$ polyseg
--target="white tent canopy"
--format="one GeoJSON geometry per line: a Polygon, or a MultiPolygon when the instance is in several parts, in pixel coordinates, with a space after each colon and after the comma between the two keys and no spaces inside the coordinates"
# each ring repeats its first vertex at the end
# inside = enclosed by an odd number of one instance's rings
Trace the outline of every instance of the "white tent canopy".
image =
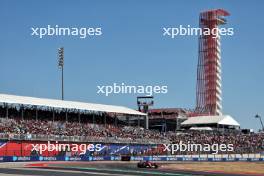
{"type": "Polygon", "coordinates": [[[100,104],[88,103],[72,101],[58,100],[54,99],[38,98],[32,97],[20,96],[4,94],[0,94],[0,102],[2,103],[15,104],[29,105],[38,106],[42,106],[54,108],[73,109],[82,110],[93,111],[104,112],[108,112],[122,114],[138,115],[142,116],[146,116],[146,114],[126,107],[121,106],[107,105],[100,104]]]}
{"type": "Polygon", "coordinates": [[[191,117],[182,123],[180,124],[183,126],[191,126],[198,125],[215,124],[221,125],[236,126],[240,126],[240,124],[233,118],[229,115],[223,115],[221,116],[203,116],[191,117]]]}

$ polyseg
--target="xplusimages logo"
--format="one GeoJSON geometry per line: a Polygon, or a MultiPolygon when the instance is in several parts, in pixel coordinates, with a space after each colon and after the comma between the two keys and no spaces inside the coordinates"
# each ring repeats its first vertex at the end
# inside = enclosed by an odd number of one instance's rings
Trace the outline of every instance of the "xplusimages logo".
{"type": "Polygon", "coordinates": [[[168,152],[173,155],[179,152],[193,152],[197,153],[204,152],[210,152],[213,154],[217,154],[220,152],[233,152],[234,150],[234,144],[220,144],[216,143],[212,144],[205,144],[207,143],[200,144],[192,143],[189,141],[186,143],[185,143],[181,141],[179,143],[173,144],[163,144],[164,148],[163,152],[164,151],[168,152]]]}
{"type": "Polygon", "coordinates": [[[58,36],[70,36],[77,37],[83,39],[94,36],[100,36],[103,34],[102,29],[101,27],[64,27],[57,25],[51,26],[53,25],[46,25],[48,26],[36,27],[31,27],[31,36],[33,36],[41,39],[45,37],[58,36]]]}
{"type": "Polygon", "coordinates": [[[210,28],[206,27],[202,28],[198,27],[191,27],[191,25],[183,26],[185,25],[180,25],[176,27],[163,27],[163,36],[168,37],[173,39],[177,37],[178,36],[212,36],[212,38],[216,38],[222,36],[233,36],[234,34],[234,28],[226,28],[220,27],[222,28],[216,27],[210,28]]]}
{"type": "Polygon", "coordinates": [[[128,85],[124,83],[118,84],[120,83],[114,83],[111,85],[98,85],[97,88],[97,94],[101,94],[107,96],[111,95],[112,94],[143,94],[149,96],[151,96],[155,94],[167,94],[168,92],[168,86],[164,85],[128,85]]]}
{"type": "Polygon", "coordinates": [[[102,144],[78,144],[72,143],[74,144],[64,143],[58,143],[58,141],[54,142],[56,143],[51,143],[49,140],[47,143],[37,144],[31,144],[32,148],[31,151],[36,151],[40,153],[41,154],[44,152],[48,151],[49,152],[59,152],[63,151],[80,152],[80,154],[85,154],[87,150],[88,151],[93,152],[98,152],[102,150],[103,148],[102,144]]]}

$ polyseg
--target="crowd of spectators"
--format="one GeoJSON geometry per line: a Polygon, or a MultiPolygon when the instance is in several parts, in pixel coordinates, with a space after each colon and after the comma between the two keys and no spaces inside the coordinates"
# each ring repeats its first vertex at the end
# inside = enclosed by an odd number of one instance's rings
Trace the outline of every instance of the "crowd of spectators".
{"type": "MultiPolygon", "coordinates": [[[[219,145],[223,144],[226,146],[230,145],[228,144],[232,144],[232,146],[233,150],[228,153],[239,153],[237,154],[246,153],[260,153],[264,151],[264,133],[251,133],[245,134],[241,132],[237,131],[230,132],[214,131],[189,131],[185,133],[171,134],[170,136],[170,140],[174,143],[180,143],[181,140],[183,142],[181,143],[189,144],[187,143],[196,144],[209,144],[211,147],[214,143],[219,145]]],[[[196,152],[188,151],[188,154],[193,154],[196,152]]],[[[218,152],[221,153],[220,149],[218,152]]]]}
{"type": "MultiPolygon", "coordinates": [[[[105,141],[102,139],[110,139],[115,142],[119,140],[124,139],[128,142],[142,141],[146,144],[155,143],[163,144],[165,140],[168,143],[181,143],[208,144],[233,144],[235,153],[245,153],[264,152],[264,133],[251,133],[245,134],[238,131],[231,132],[215,131],[196,131],[172,132],[162,133],[158,131],[150,130],[146,130],[143,128],[136,126],[130,126],[117,120],[117,118],[111,118],[111,116],[104,114],[98,115],[99,118],[95,118],[88,114],[81,115],[81,118],[77,119],[76,117],[76,113],[72,112],[68,112],[68,121],[62,118],[66,114],[63,112],[56,112],[55,117],[51,118],[51,116],[55,116],[48,110],[39,110],[38,112],[39,118],[34,118],[36,111],[33,109],[25,109],[23,112],[24,118],[20,117],[22,111],[14,108],[9,108],[9,118],[0,118],[0,134],[9,135],[25,135],[31,137],[27,139],[32,139],[31,136],[36,135],[50,136],[83,137],[93,139],[97,139],[97,141],[105,141]]],[[[0,116],[4,117],[7,111],[2,107],[0,107],[0,116]]],[[[154,150],[158,153],[164,153],[163,147],[158,147],[154,150]]]]}
{"type": "MultiPolygon", "coordinates": [[[[129,139],[131,142],[137,139],[141,139],[146,142],[151,141],[151,139],[161,140],[162,139],[176,144],[181,142],[187,144],[187,143],[200,144],[233,144],[235,154],[236,153],[245,153],[264,152],[264,133],[254,133],[244,134],[240,132],[231,132],[227,133],[215,131],[210,131],[205,132],[197,131],[190,131],[178,133],[174,133],[170,132],[164,134],[159,132],[150,130],[146,130],[142,128],[129,126],[119,126],[99,124],[86,123],[70,122],[54,121],[32,120],[26,120],[10,119],[0,118],[0,134],[19,134],[34,135],[32,134],[41,135],[47,135],[70,136],[79,136],[103,138],[117,138],[129,139]]],[[[162,147],[152,151],[165,154],[162,147]]],[[[188,154],[195,154],[189,151],[188,154]]]]}
{"type": "Polygon", "coordinates": [[[32,120],[10,119],[0,118],[0,133],[5,134],[15,134],[32,135],[36,134],[37,135],[46,135],[69,136],[73,136],[88,137],[90,136],[94,138],[96,137],[100,138],[110,138],[108,137],[117,138],[123,138],[128,139],[132,141],[136,139],[141,139],[147,141],[153,139],[160,139],[165,138],[160,135],[160,133],[155,131],[150,130],[146,130],[140,127],[122,126],[116,126],[108,124],[107,125],[101,124],[86,123],[70,122],[54,121],[32,120]]]}

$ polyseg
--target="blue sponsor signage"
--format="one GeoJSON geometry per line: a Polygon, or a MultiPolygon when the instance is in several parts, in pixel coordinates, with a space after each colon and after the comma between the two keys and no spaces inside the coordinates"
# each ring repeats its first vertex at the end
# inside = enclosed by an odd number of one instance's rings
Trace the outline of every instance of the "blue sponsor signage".
{"type": "Polygon", "coordinates": [[[144,160],[144,157],[138,156],[131,156],[131,158],[130,159],[135,161],[139,161],[144,160]]]}
{"type": "Polygon", "coordinates": [[[150,156],[144,156],[143,159],[145,161],[151,161],[152,159],[152,157],[150,156]]]}
{"type": "MultiPolygon", "coordinates": [[[[83,159],[80,157],[68,157],[68,160],[66,161],[81,161],[83,159]]],[[[67,157],[66,158],[67,160],[67,157]]]]}
{"type": "Polygon", "coordinates": [[[44,157],[40,158],[42,157],[38,158],[41,160],[39,161],[57,161],[57,157],[44,157]]]}
{"type": "Polygon", "coordinates": [[[21,157],[13,156],[13,161],[31,161],[31,158],[29,157],[21,157]]]}
{"type": "MultiPolygon", "coordinates": [[[[17,156],[0,156],[0,162],[9,162],[30,161],[121,161],[121,157],[119,156],[90,156],[85,155],[81,156],[72,157],[66,156],[49,157],[37,156],[30,156],[32,157],[27,156],[23,157],[17,156]]],[[[142,161],[140,160],[149,161],[208,161],[213,162],[240,161],[246,161],[251,162],[264,161],[264,158],[210,158],[202,157],[204,158],[194,157],[196,158],[187,157],[165,156],[131,156],[131,160],[134,161],[142,161]]]]}
{"type": "Polygon", "coordinates": [[[111,159],[111,157],[110,156],[106,156],[102,158],[105,160],[108,161],[112,160],[111,159]]]}
{"type": "Polygon", "coordinates": [[[167,161],[177,161],[177,157],[167,157],[167,161]]]}
{"type": "Polygon", "coordinates": [[[65,156],[57,156],[56,159],[58,161],[65,161],[65,156]]]}
{"type": "Polygon", "coordinates": [[[30,161],[40,161],[40,157],[36,156],[32,156],[31,158],[30,156],[30,161]]]}
{"type": "Polygon", "coordinates": [[[103,161],[104,159],[104,157],[101,157],[97,156],[95,157],[91,157],[92,161],[103,161]]]}
{"type": "MultiPolygon", "coordinates": [[[[121,157],[120,156],[112,156],[110,158],[111,161],[121,161],[121,157]]],[[[132,158],[132,157],[131,158],[132,158]]],[[[132,160],[132,159],[131,159],[132,160]]]]}

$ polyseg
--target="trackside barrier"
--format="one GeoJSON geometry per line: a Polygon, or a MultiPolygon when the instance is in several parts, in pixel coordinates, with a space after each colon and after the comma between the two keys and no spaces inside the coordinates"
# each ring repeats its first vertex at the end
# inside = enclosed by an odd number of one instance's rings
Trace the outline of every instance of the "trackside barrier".
{"type": "MultiPolygon", "coordinates": [[[[7,156],[0,156],[0,162],[18,162],[39,161],[121,161],[121,157],[119,156],[92,156],[72,157],[65,156],[49,157],[37,156],[27,157],[7,156]]],[[[156,161],[195,161],[199,162],[203,161],[214,162],[234,162],[238,161],[255,162],[259,161],[263,162],[264,158],[210,158],[194,157],[196,158],[184,157],[164,156],[131,156],[131,161],[139,161],[143,160],[156,161]]]]}

